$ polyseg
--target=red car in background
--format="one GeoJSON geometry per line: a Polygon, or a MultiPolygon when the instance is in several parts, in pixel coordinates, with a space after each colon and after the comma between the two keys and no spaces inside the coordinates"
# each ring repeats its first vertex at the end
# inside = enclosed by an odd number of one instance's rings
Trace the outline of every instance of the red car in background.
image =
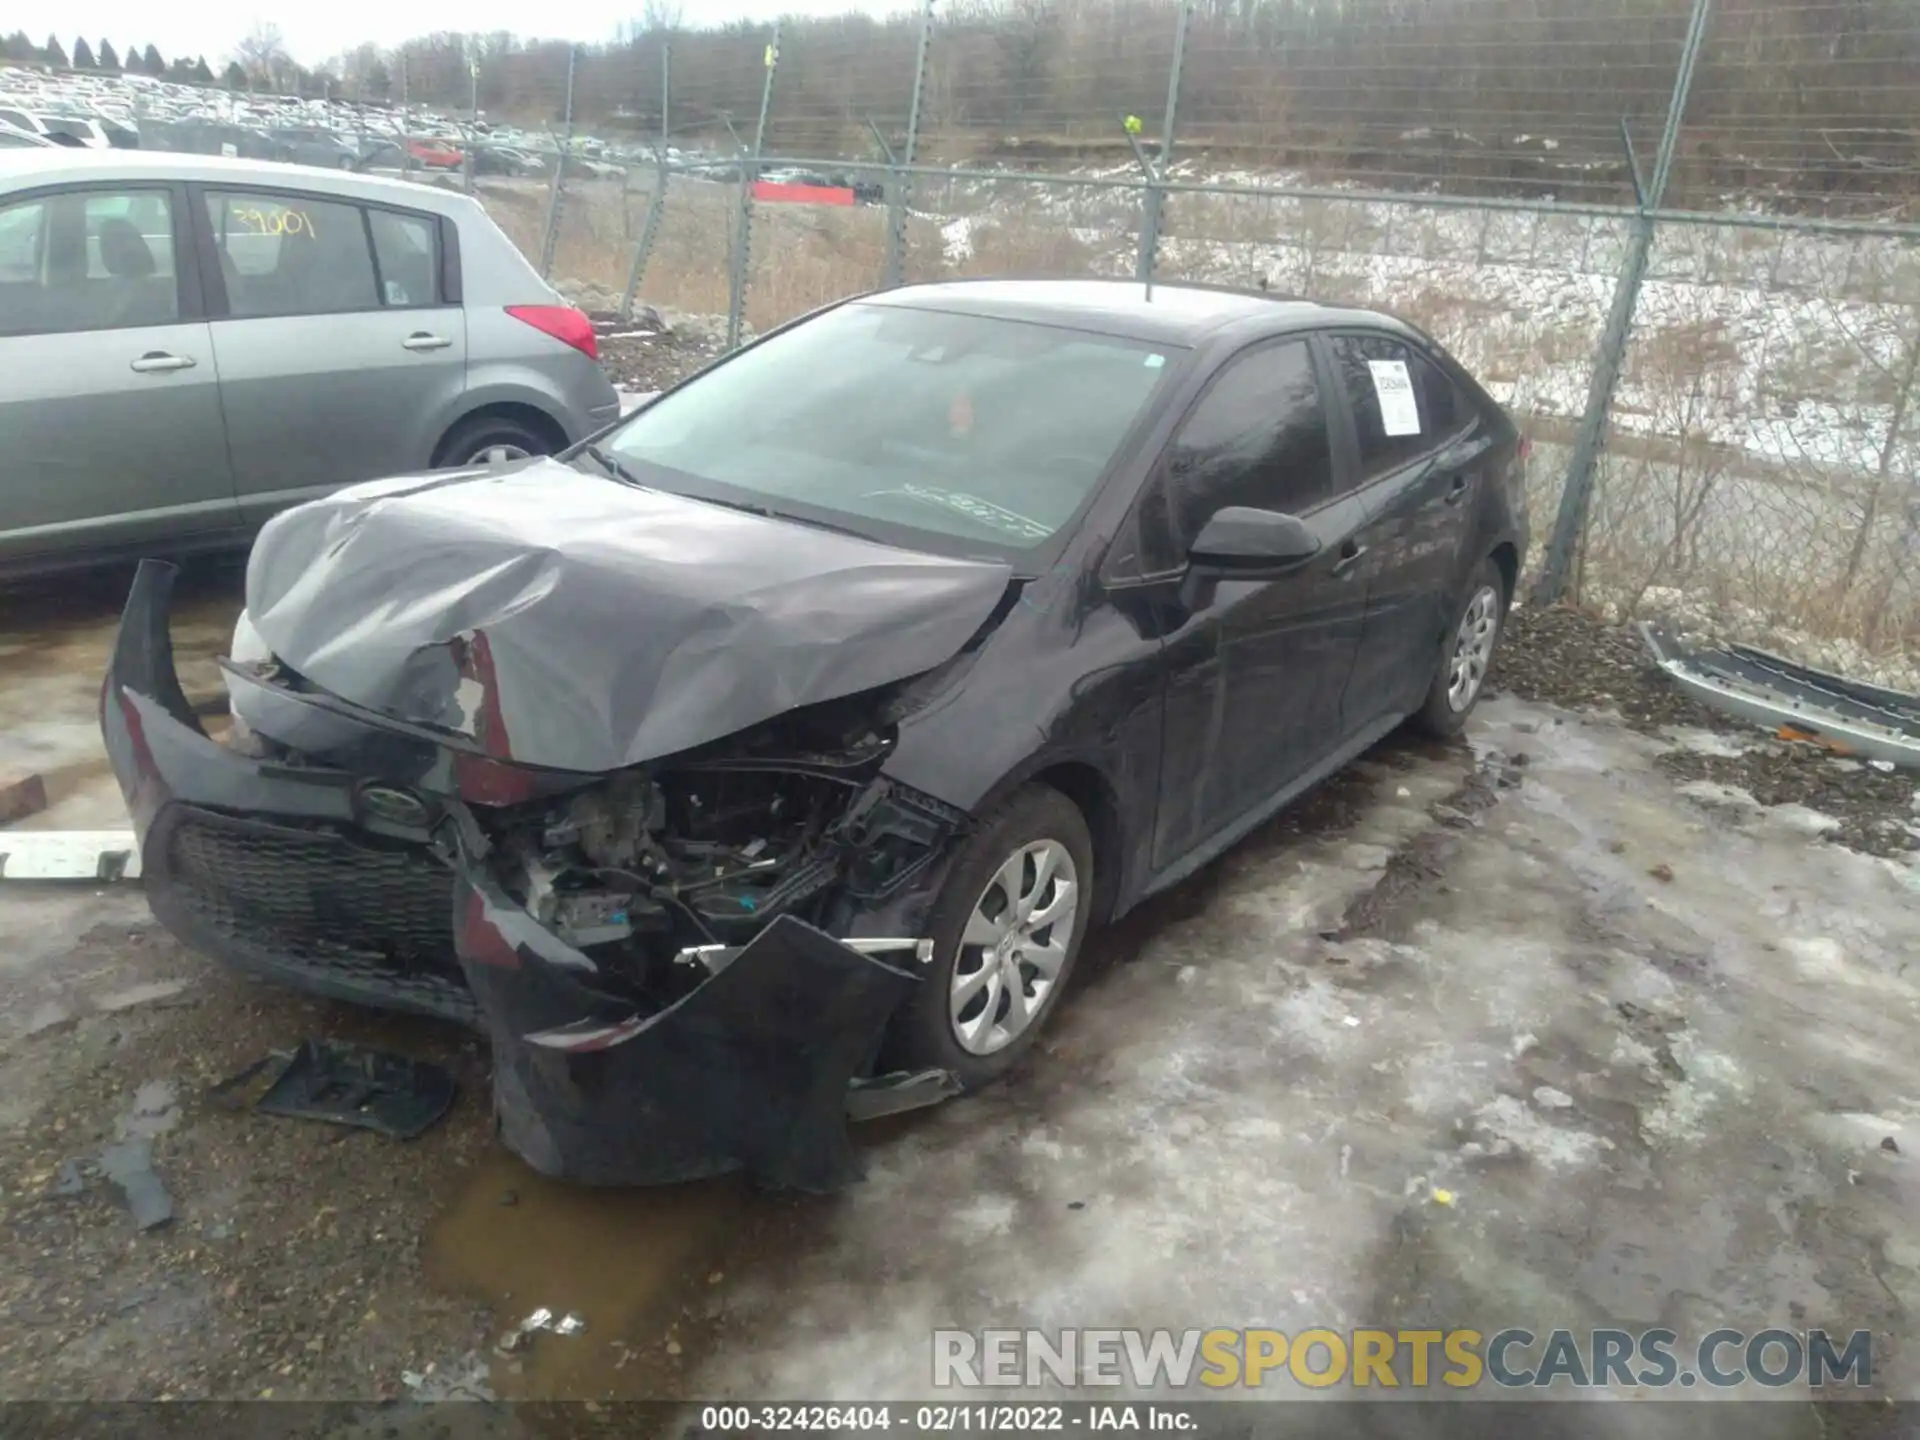
{"type": "Polygon", "coordinates": [[[406,142],[407,151],[414,161],[428,168],[458,168],[463,164],[464,158],[460,150],[448,143],[437,139],[410,137],[406,142]]]}

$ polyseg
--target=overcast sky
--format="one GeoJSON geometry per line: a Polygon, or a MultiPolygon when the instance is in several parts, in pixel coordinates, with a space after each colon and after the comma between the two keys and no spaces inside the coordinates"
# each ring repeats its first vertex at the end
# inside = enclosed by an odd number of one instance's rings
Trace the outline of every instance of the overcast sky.
{"type": "MultiPolygon", "coordinates": [[[[60,19],[26,25],[36,43],[44,43],[47,24],[69,51],[77,33],[96,46],[103,37],[117,48],[153,43],[170,61],[177,53],[202,54],[218,69],[239,39],[261,18],[278,24],[295,61],[311,66],[367,40],[384,47],[435,30],[489,32],[497,30],[590,42],[610,39],[623,21],[639,18],[644,0],[545,0],[534,6],[523,0],[457,0],[444,8],[394,4],[389,0],[332,0],[309,8],[263,7],[255,0],[201,0],[196,4],[160,7],[147,0],[84,0],[72,6],[49,7],[41,12],[60,19]]],[[[779,15],[829,15],[857,11],[879,14],[912,7],[912,0],[681,0],[682,23],[706,25],[741,19],[770,21],[779,15]]],[[[26,22],[18,11],[6,28],[26,22]]]]}

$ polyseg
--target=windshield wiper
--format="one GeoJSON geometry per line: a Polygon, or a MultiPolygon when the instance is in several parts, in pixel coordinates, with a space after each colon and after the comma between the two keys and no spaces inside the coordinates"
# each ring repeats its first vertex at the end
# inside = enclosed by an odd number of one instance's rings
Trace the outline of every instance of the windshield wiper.
{"type": "Polygon", "coordinates": [[[596,444],[589,444],[583,447],[583,453],[589,456],[613,477],[636,488],[647,488],[637,475],[616,458],[596,444]]]}
{"type": "MultiPolygon", "coordinates": [[[[763,504],[742,500],[723,499],[712,496],[681,491],[670,491],[686,498],[754,515],[762,518],[777,519],[865,539],[873,538],[855,528],[775,509],[763,504]]],[[[598,445],[588,444],[580,451],[591,458],[615,478],[637,488],[657,489],[661,487],[647,485],[634,471],[598,445]]]]}
{"type": "Polygon", "coordinates": [[[688,497],[702,502],[751,514],[764,518],[776,519],[870,540],[872,536],[852,527],[776,509],[759,503],[741,500],[723,499],[708,495],[695,494],[688,497]]]}

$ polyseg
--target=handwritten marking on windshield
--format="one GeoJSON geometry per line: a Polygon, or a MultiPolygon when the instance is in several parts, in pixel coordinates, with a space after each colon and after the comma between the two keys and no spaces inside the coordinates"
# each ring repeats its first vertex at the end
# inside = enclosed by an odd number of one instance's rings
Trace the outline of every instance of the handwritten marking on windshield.
{"type": "Polygon", "coordinates": [[[1052,528],[1030,518],[975,496],[914,484],[901,486],[901,491],[924,500],[940,504],[989,526],[1035,541],[1046,539],[1052,532],[1052,528]]]}

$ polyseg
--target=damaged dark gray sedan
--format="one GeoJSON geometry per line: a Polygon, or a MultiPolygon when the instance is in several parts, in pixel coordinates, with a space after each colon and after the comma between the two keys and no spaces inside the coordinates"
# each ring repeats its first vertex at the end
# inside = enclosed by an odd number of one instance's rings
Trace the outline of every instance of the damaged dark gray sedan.
{"type": "Polygon", "coordinates": [[[136,577],[102,697],[106,743],[136,821],[153,912],[191,947],[308,992],[467,1021],[490,1036],[503,1138],[537,1169],[596,1183],[658,1183],[743,1168],[770,1184],[829,1189],[858,1175],[846,1121],[935,1101],[1006,1073],[1059,1004],[1087,931],[1189,873],[1402,722],[1457,732],[1478,695],[1525,549],[1524,442],[1496,403],[1423,334],[1381,315],[1203,288],[1095,282],[982,282],[913,287],[843,303],[764,337],[564,457],[367,483],[278,516],[259,536],[229,660],[233,736],[216,744],[181,695],[167,633],[172,569],[149,561],[136,577]]]}

